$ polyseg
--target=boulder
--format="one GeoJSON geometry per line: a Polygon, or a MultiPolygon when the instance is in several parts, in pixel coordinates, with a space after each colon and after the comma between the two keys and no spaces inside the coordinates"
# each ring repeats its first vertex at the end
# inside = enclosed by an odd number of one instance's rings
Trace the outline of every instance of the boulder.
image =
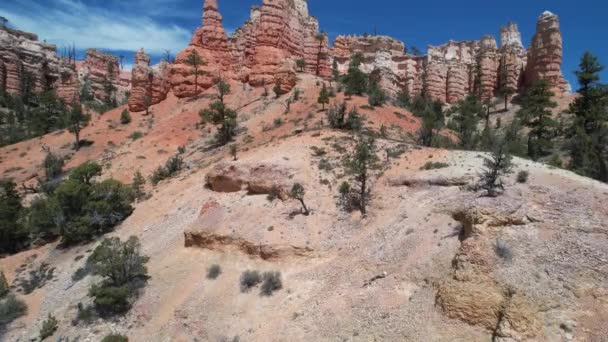
{"type": "Polygon", "coordinates": [[[236,192],[245,190],[254,195],[265,194],[274,194],[284,201],[289,197],[288,192],[290,188],[292,175],[292,171],[284,167],[278,165],[261,163],[251,164],[219,163],[206,175],[206,183],[211,190],[218,192],[236,192]]]}

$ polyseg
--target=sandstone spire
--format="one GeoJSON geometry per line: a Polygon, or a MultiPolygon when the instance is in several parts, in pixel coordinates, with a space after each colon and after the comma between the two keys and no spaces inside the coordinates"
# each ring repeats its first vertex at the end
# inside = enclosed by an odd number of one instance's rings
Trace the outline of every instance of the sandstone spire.
{"type": "Polygon", "coordinates": [[[218,77],[229,78],[233,78],[233,58],[228,43],[228,39],[223,26],[222,17],[218,10],[218,4],[217,0],[206,0],[203,6],[202,22],[202,26],[196,29],[189,46],[178,54],[175,62],[170,69],[170,81],[176,96],[181,97],[186,97],[196,95],[195,90],[199,91],[203,91],[213,86],[214,82],[218,77]],[[195,77],[193,68],[187,63],[188,57],[194,50],[205,63],[200,69],[204,74],[195,77]],[[197,82],[196,87],[193,82],[197,82]]]}
{"type": "Polygon", "coordinates": [[[512,47],[523,49],[522,39],[521,34],[518,28],[517,24],[513,23],[514,22],[510,22],[505,26],[500,28],[500,38],[501,48],[512,47]]]}
{"type": "Polygon", "coordinates": [[[550,84],[552,89],[558,96],[565,92],[567,83],[563,77],[561,69],[563,49],[562,44],[562,38],[558,16],[546,10],[538,19],[536,30],[532,43],[528,52],[528,62],[526,70],[525,86],[530,86],[535,82],[541,79],[546,79],[550,84]]]}
{"type": "Polygon", "coordinates": [[[164,61],[154,67],[150,67],[150,57],[146,54],[143,48],[138,50],[135,56],[135,63],[132,70],[132,88],[128,103],[130,111],[134,112],[146,110],[146,105],[157,104],[165,99],[169,90],[169,84],[167,80],[167,65],[164,61]]]}

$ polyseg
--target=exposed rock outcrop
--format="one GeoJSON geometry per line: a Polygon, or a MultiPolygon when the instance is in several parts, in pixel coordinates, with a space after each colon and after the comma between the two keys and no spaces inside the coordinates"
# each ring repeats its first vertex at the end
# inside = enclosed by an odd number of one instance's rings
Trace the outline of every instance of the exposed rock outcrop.
{"type": "Polygon", "coordinates": [[[557,95],[561,95],[566,91],[567,83],[563,77],[561,69],[563,51],[562,38],[558,16],[546,10],[539,18],[537,23],[536,32],[532,40],[532,44],[528,52],[528,60],[526,72],[526,85],[529,86],[540,79],[544,79],[548,81],[552,89],[557,95]]]}
{"type": "Polygon", "coordinates": [[[561,95],[566,87],[561,73],[562,51],[561,35],[557,16],[546,12],[539,19],[536,33],[529,51],[524,50],[520,33],[516,24],[510,23],[500,29],[501,44],[499,48],[494,37],[487,35],[476,41],[453,41],[437,46],[429,46],[427,56],[413,56],[404,52],[404,44],[390,37],[378,36],[338,36],[334,42],[333,55],[338,64],[339,72],[346,73],[351,56],[358,51],[365,55],[361,68],[365,73],[377,69],[382,70],[381,86],[393,94],[405,89],[412,96],[419,95],[425,88],[429,96],[446,103],[454,103],[470,94],[478,94],[482,100],[489,100],[497,96],[499,90],[505,86],[520,92],[538,79],[548,79],[557,95],[561,95]]]}
{"type": "Polygon", "coordinates": [[[150,67],[150,57],[146,55],[143,49],[139,49],[135,56],[135,63],[132,72],[131,81],[132,79],[132,88],[128,103],[130,111],[136,112],[145,110],[147,106],[159,103],[165,99],[170,89],[170,84],[168,80],[168,64],[163,61],[154,67],[150,67]]]}
{"type": "Polygon", "coordinates": [[[246,190],[251,194],[269,194],[273,193],[282,199],[287,199],[288,195],[290,180],[292,174],[291,170],[286,169],[277,165],[267,164],[241,164],[219,163],[206,175],[206,183],[213,191],[220,192],[236,192],[246,190]]]}
{"type": "Polygon", "coordinates": [[[287,257],[307,257],[312,255],[313,250],[306,247],[300,247],[288,245],[273,245],[256,241],[250,241],[237,233],[230,233],[229,225],[230,217],[225,208],[221,204],[214,200],[210,200],[204,204],[200,211],[200,215],[192,226],[184,231],[184,243],[185,247],[194,247],[212,250],[235,250],[251,257],[259,258],[265,260],[275,260],[287,257]]]}
{"type": "Polygon", "coordinates": [[[213,86],[217,78],[233,78],[234,62],[222,21],[222,17],[218,11],[218,5],[217,0],[206,0],[203,7],[202,26],[197,28],[188,47],[176,56],[175,63],[170,66],[169,80],[176,96],[181,97],[188,97],[193,96],[213,86]],[[200,74],[196,75],[195,68],[188,61],[189,56],[195,52],[200,57],[203,63],[198,70],[200,74]]]}
{"type": "Polygon", "coordinates": [[[23,87],[30,87],[36,93],[52,89],[56,90],[58,96],[68,103],[78,102],[78,82],[74,65],[66,60],[58,56],[56,46],[38,41],[38,37],[34,34],[3,27],[0,27],[0,87],[4,89],[9,93],[18,95],[22,93],[23,87]]]}
{"type": "Polygon", "coordinates": [[[306,64],[306,71],[326,78],[331,74],[330,67],[330,53],[327,36],[319,33],[317,20],[308,14],[308,8],[306,0],[264,0],[261,7],[252,8],[250,20],[242,27],[237,30],[230,40],[233,53],[236,59],[236,64],[240,71],[239,78],[256,86],[273,83],[276,75],[282,67],[285,59],[303,59],[306,64]]]}
{"type": "Polygon", "coordinates": [[[295,69],[295,63],[291,60],[285,60],[280,68],[275,72],[274,79],[274,84],[278,85],[280,89],[281,94],[285,94],[292,90],[295,86],[297,82],[297,75],[295,69]]]}
{"type": "Polygon", "coordinates": [[[105,103],[109,100],[119,103],[123,102],[126,98],[126,94],[129,89],[130,85],[121,80],[121,71],[118,57],[95,49],[87,49],[84,61],[80,63],[78,70],[80,82],[90,94],[95,101],[105,103]]]}
{"type": "Polygon", "coordinates": [[[402,88],[408,76],[412,79],[420,80],[419,68],[416,67],[416,63],[412,61],[413,56],[404,54],[404,44],[398,40],[385,36],[338,36],[334,42],[333,54],[338,66],[339,72],[346,73],[349,66],[351,57],[356,53],[361,53],[365,59],[360,67],[363,72],[370,73],[375,70],[380,76],[380,86],[391,93],[395,94],[402,88]]]}

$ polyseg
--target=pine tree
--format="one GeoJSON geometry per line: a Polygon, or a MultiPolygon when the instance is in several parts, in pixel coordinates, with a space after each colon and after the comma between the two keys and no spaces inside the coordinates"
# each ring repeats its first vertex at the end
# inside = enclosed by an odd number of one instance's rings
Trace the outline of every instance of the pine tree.
{"type": "Polygon", "coordinates": [[[22,209],[21,198],[16,189],[16,185],[12,180],[0,179],[0,253],[15,252],[20,249],[27,236],[23,229],[19,220],[19,216],[22,209]]]}
{"type": "Polygon", "coordinates": [[[367,89],[367,78],[365,74],[361,71],[359,67],[363,61],[363,56],[360,52],[356,52],[351,58],[347,75],[346,74],[344,78],[344,82],[346,87],[346,95],[350,96],[355,95],[361,96],[367,89]]]}
{"type": "Polygon", "coordinates": [[[305,67],[306,67],[306,63],[304,59],[297,59],[296,61],[296,65],[300,72],[303,72],[305,67]]]}
{"type": "Polygon", "coordinates": [[[9,293],[10,287],[8,283],[7,279],[3,271],[0,271],[0,298],[2,298],[6,296],[9,293]]]}
{"type": "Polygon", "coordinates": [[[87,126],[91,118],[89,114],[83,112],[82,108],[80,104],[73,104],[72,108],[68,114],[67,122],[69,131],[75,135],[75,149],[78,151],[80,147],[80,133],[82,129],[87,126]]]}
{"type": "Polygon", "coordinates": [[[321,90],[318,98],[317,101],[320,104],[322,104],[322,110],[325,110],[325,104],[329,104],[329,93],[325,84],[323,84],[323,86],[321,90]]]}
{"type": "Polygon", "coordinates": [[[608,86],[600,83],[600,73],[605,68],[592,53],[586,52],[581,59],[579,70],[575,72],[580,86],[578,91],[579,95],[570,106],[569,112],[575,115],[575,119],[569,131],[570,138],[569,145],[571,159],[569,167],[577,173],[603,181],[608,183],[608,86]]]}
{"type": "Polygon", "coordinates": [[[301,203],[304,216],[308,216],[310,212],[304,201],[305,190],[303,186],[299,183],[295,183],[292,188],[291,191],[291,197],[297,200],[301,203]]]}
{"type": "Polygon", "coordinates": [[[499,89],[498,94],[499,96],[503,97],[504,101],[504,112],[508,112],[508,102],[510,98],[514,93],[515,95],[516,90],[510,87],[506,86],[499,89]]]}
{"type": "Polygon", "coordinates": [[[191,73],[195,76],[194,83],[194,91],[195,95],[198,94],[198,76],[207,74],[199,69],[207,64],[198,53],[194,48],[187,57],[185,63],[193,69],[191,73]]]}
{"type": "Polygon", "coordinates": [[[421,144],[428,147],[432,146],[436,136],[444,124],[444,115],[441,106],[438,107],[433,105],[432,103],[427,103],[421,114],[422,118],[422,124],[420,129],[418,133],[419,137],[419,140],[421,144]]]}
{"type": "Polygon", "coordinates": [[[484,111],[482,105],[474,95],[470,95],[458,102],[457,106],[453,109],[457,112],[454,116],[453,121],[455,124],[456,132],[460,140],[460,146],[465,149],[470,150],[476,149],[477,141],[477,127],[480,117],[484,111]]]}
{"type": "Polygon", "coordinates": [[[236,111],[229,108],[225,105],[224,98],[230,91],[230,85],[223,80],[219,80],[216,85],[218,100],[214,102],[206,109],[200,112],[201,122],[203,126],[209,123],[216,125],[220,125],[216,134],[216,140],[219,145],[224,145],[232,141],[236,133],[235,131],[237,126],[237,115],[236,111]]]}
{"type": "Polygon", "coordinates": [[[528,153],[529,157],[535,160],[550,153],[552,146],[552,140],[555,135],[555,130],[557,123],[552,117],[552,113],[551,109],[557,107],[557,104],[550,99],[555,95],[550,89],[549,83],[545,80],[540,80],[532,86],[522,100],[522,108],[518,111],[518,116],[522,123],[530,129],[528,137],[528,153]]]}
{"type": "Polygon", "coordinates": [[[497,189],[504,190],[504,185],[502,181],[502,176],[511,172],[511,160],[512,158],[508,149],[508,142],[504,136],[499,136],[497,140],[496,144],[491,153],[490,157],[484,157],[484,168],[481,174],[480,183],[480,187],[488,192],[488,195],[493,197],[498,195],[497,189]]]}
{"type": "Polygon", "coordinates": [[[146,181],[145,179],[139,170],[134,174],[131,186],[135,199],[140,200],[144,198],[146,194],[144,188],[146,181]]]}
{"type": "Polygon", "coordinates": [[[131,121],[131,117],[128,110],[126,109],[121,112],[120,120],[121,124],[125,125],[130,123],[131,121]]]}
{"type": "Polygon", "coordinates": [[[354,180],[357,184],[357,186],[354,190],[356,193],[358,201],[358,208],[362,215],[366,215],[370,192],[370,171],[378,167],[378,162],[379,160],[376,154],[375,144],[373,138],[360,137],[353,153],[348,156],[345,164],[348,172],[354,176],[354,180]]]}

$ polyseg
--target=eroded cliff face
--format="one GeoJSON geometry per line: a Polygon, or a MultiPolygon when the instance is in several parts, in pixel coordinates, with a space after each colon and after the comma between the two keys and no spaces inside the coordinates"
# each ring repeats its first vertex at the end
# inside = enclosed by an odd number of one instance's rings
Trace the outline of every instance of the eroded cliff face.
{"type": "Polygon", "coordinates": [[[41,92],[52,89],[56,91],[58,96],[68,103],[78,102],[78,80],[76,73],[75,66],[57,55],[57,50],[55,45],[39,42],[37,36],[31,33],[0,27],[0,87],[4,89],[10,94],[21,95],[25,87],[30,87],[33,92],[41,92]]]}
{"type": "Polygon", "coordinates": [[[150,57],[141,49],[135,54],[135,63],[131,73],[131,78],[132,86],[128,104],[130,111],[136,112],[145,110],[147,106],[156,104],[166,99],[168,93],[170,89],[170,85],[168,77],[169,65],[164,61],[150,68],[150,57]]]}
{"type": "Polygon", "coordinates": [[[126,98],[126,94],[130,89],[130,82],[125,81],[121,76],[121,71],[118,57],[95,49],[88,49],[83,62],[78,64],[78,75],[82,87],[87,87],[94,100],[105,103],[110,99],[114,99],[119,103],[123,102],[126,98]]]}
{"type": "Polygon", "coordinates": [[[506,87],[521,91],[540,79],[548,79],[556,95],[561,95],[567,87],[561,72],[562,52],[562,39],[557,16],[546,12],[539,19],[536,32],[529,50],[524,49],[520,33],[516,24],[510,23],[500,29],[500,48],[493,36],[485,36],[476,41],[452,41],[439,46],[429,46],[426,56],[415,56],[405,53],[403,43],[390,37],[378,36],[338,36],[334,42],[332,55],[337,61],[339,72],[346,73],[351,56],[358,51],[365,56],[361,69],[366,72],[378,69],[382,76],[381,85],[392,94],[405,90],[412,96],[419,95],[425,88],[429,96],[446,103],[454,103],[470,94],[476,94],[483,100],[489,100],[497,96],[500,89],[506,87]]]}
{"type": "Polygon", "coordinates": [[[252,7],[250,20],[233,35],[230,39],[233,55],[240,70],[239,77],[242,81],[247,82],[255,86],[272,83],[279,69],[284,69],[284,59],[303,59],[306,65],[305,71],[309,73],[324,77],[328,77],[331,73],[330,68],[330,51],[327,36],[319,33],[319,25],[317,19],[309,15],[306,0],[263,0],[261,7],[252,7]]]}

